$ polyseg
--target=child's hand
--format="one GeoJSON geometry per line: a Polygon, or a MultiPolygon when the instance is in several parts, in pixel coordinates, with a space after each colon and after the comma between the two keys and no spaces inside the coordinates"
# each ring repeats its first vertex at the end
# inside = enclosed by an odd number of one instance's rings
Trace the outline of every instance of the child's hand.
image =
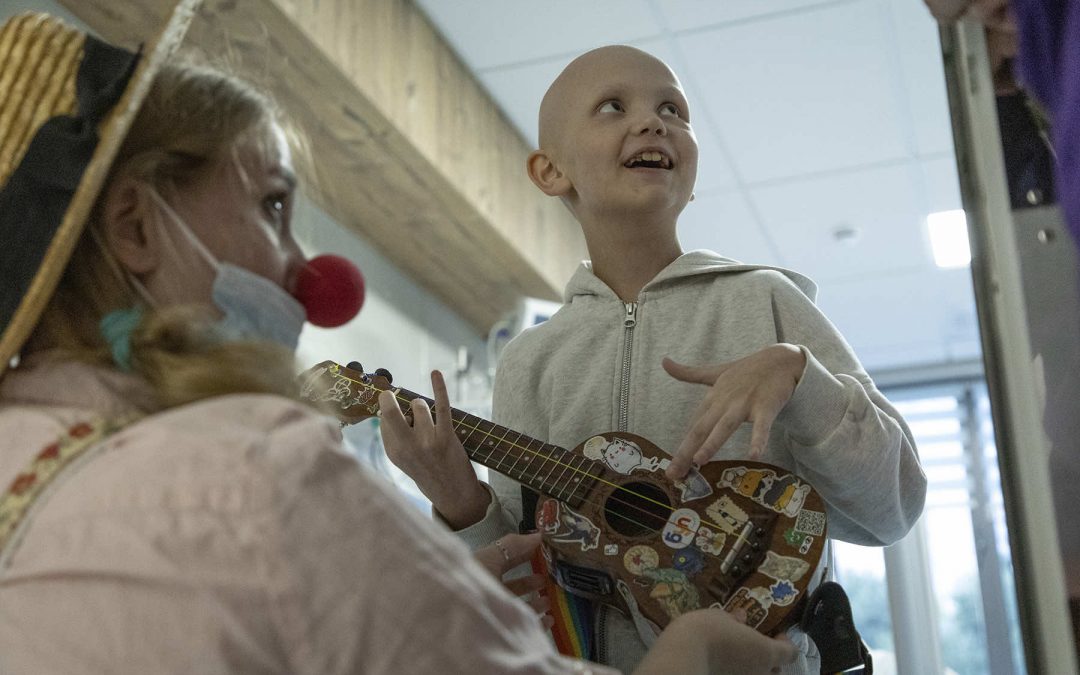
{"type": "Polygon", "coordinates": [[[379,395],[380,418],[382,422],[382,437],[388,458],[414,481],[436,510],[453,530],[462,529],[483,519],[490,501],[490,495],[478,479],[453,428],[447,391],[440,371],[433,371],[431,377],[435,402],[435,423],[427,403],[421,399],[415,399],[410,403],[414,421],[411,426],[398,406],[393,393],[386,390],[379,395]]]}
{"type": "Polygon", "coordinates": [[[554,620],[548,613],[550,606],[550,600],[538,592],[544,588],[546,579],[543,575],[533,574],[508,580],[503,578],[510,570],[529,561],[540,544],[541,536],[538,532],[527,535],[509,534],[502,537],[493,544],[475,551],[473,556],[512,593],[526,601],[541,618],[545,628],[550,628],[554,620]]]}
{"type": "Polygon", "coordinates": [[[753,423],[749,458],[759,458],[766,448],[772,423],[791,397],[805,367],[805,357],[799,348],[793,345],[780,343],[762,349],[738,360],[712,366],[686,366],[665,357],[662,365],[671,376],[683,381],[708,385],[710,389],[692,417],[689,431],[674,455],[666,473],[669,478],[681,479],[688,473],[692,463],[701,465],[710,460],[742,423],[749,421],[753,423]]]}

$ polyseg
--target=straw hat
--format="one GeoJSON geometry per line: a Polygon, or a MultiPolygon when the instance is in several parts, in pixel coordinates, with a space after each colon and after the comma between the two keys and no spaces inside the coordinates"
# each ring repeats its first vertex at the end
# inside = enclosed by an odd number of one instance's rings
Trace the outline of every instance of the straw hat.
{"type": "Polygon", "coordinates": [[[160,66],[178,48],[201,0],[179,0],[163,29],[137,54],[107,44],[45,14],[21,14],[0,25],[0,140],[0,373],[1,377],[32,332],[51,297],[79,239],[113,161],[160,66]]]}

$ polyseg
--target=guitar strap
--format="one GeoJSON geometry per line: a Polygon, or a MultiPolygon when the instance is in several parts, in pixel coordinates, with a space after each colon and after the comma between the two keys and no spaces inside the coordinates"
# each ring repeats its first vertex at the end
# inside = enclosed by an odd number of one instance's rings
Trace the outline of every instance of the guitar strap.
{"type": "Polygon", "coordinates": [[[35,456],[26,470],[18,474],[10,486],[0,497],[0,574],[6,569],[36,513],[59,484],[58,477],[67,476],[99,454],[107,437],[139,418],[139,414],[115,419],[98,419],[78,423],[70,427],[54,442],[49,444],[35,456]]]}
{"type": "MultiPolygon", "coordinates": [[[[594,603],[587,599],[568,593],[556,583],[549,573],[548,566],[541,550],[538,549],[532,560],[533,573],[543,575],[546,580],[545,593],[551,603],[551,616],[555,619],[550,633],[560,654],[580,659],[595,660],[594,648],[595,642],[594,603]]],[[[524,533],[536,531],[535,513],[539,497],[537,492],[523,485],[521,489],[522,503],[522,519],[519,525],[519,532],[524,533]]]]}

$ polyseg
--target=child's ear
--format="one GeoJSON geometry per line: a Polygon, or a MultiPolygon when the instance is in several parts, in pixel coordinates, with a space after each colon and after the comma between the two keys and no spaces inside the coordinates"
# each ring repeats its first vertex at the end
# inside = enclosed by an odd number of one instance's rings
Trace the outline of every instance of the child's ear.
{"type": "Polygon", "coordinates": [[[569,193],[573,186],[570,180],[561,171],[549,155],[542,150],[536,150],[529,155],[526,161],[527,172],[532,182],[543,192],[549,196],[561,197],[569,193]]]}
{"type": "Polygon", "coordinates": [[[156,217],[155,207],[146,184],[129,176],[119,175],[106,189],[101,216],[101,228],[105,244],[121,266],[134,275],[141,276],[151,273],[160,265],[162,258],[160,231],[151,220],[156,217]]]}

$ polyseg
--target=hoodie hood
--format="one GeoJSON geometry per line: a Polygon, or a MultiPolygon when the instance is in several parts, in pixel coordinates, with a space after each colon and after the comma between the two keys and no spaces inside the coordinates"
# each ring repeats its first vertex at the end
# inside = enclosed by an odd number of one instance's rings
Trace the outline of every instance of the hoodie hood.
{"type": "MultiPolygon", "coordinates": [[[[705,249],[700,249],[684,253],[666,267],[642,288],[643,292],[656,289],[676,280],[691,276],[712,274],[735,273],[756,270],[773,270],[782,274],[792,281],[811,301],[815,300],[817,288],[815,283],[806,276],[794,271],[779,267],[766,265],[746,264],[705,249]]],[[[582,262],[569,281],[564,292],[564,302],[569,303],[577,296],[587,296],[614,297],[616,293],[593,273],[591,262],[587,260],[582,262]]]]}

